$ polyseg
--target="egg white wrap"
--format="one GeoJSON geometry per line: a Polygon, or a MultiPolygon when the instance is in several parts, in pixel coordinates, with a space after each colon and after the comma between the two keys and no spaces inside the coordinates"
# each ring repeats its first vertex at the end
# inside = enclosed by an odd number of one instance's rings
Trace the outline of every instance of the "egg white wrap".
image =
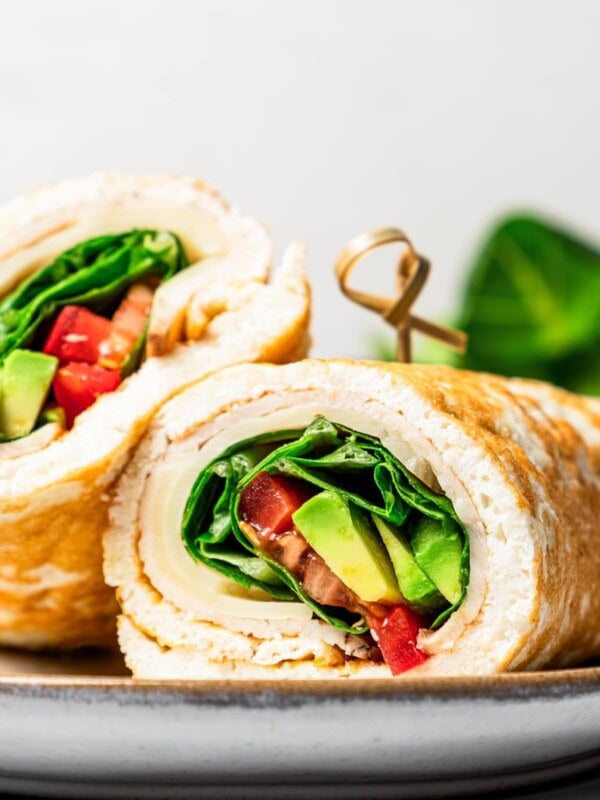
{"type": "Polygon", "coordinates": [[[36,190],[0,208],[0,291],[3,295],[38,268],[48,265],[59,253],[94,236],[143,228],[166,230],[179,235],[191,265],[160,286],[153,297],[148,334],[148,359],[112,393],[103,395],[78,418],[68,433],[58,425],[46,425],[27,437],[0,446],[0,644],[31,648],[68,648],[115,643],[116,604],[113,590],[106,586],[102,573],[102,535],[107,525],[108,492],[157,408],[188,385],[228,365],[257,360],[284,361],[303,356],[308,342],[309,292],[304,272],[304,247],[299,241],[291,244],[271,282],[267,283],[273,254],[270,237],[260,223],[228,207],[215,190],[190,177],[138,177],[113,173],[102,173],[36,190]]]}
{"type": "Polygon", "coordinates": [[[450,499],[469,535],[470,579],[464,603],[437,631],[421,630],[418,644],[431,658],[408,674],[462,675],[577,663],[600,653],[598,574],[600,570],[600,552],[596,545],[600,507],[600,404],[539,383],[433,367],[330,360],[300,362],[283,366],[249,365],[229,368],[191,387],[165,405],[152,422],[116,488],[105,546],[105,573],[120,601],[119,637],[128,665],[136,676],[150,678],[390,677],[387,666],[369,661],[369,650],[362,638],[342,632],[315,618],[303,603],[273,600],[257,590],[249,591],[190,558],[181,539],[181,519],[186,499],[199,470],[233,443],[265,432],[306,426],[317,414],[378,438],[409,470],[450,499]]]}

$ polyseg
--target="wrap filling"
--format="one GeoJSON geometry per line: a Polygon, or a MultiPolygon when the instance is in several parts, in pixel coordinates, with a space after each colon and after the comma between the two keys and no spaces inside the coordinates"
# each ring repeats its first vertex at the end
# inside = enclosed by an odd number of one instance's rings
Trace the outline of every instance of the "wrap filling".
{"type": "Polygon", "coordinates": [[[395,675],[423,662],[428,656],[418,648],[417,637],[420,628],[436,629],[462,604],[469,578],[468,536],[448,498],[425,485],[392,455],[379,440],[318,416],[305,430],[289,430],[267,433],[234,444],[199,473],[188,498],[183,516],[182,537],[190,556],[248,588],[256,586],[279,600],[299,600],[310,606],[315,616],[344,631],[363,636],[372,644],[373,658],[383,658],[395,675]]]}
{"type": "Polygon", "coordinates": [[[158,286],[189,265],[179,238],[170,232],[151,230],[133,230],[125,233],[98,236],[81,243],[62,253],[50,264],[38,270],[0,301],[0,441],[8,441],[28,435],[35,428],[51,421],[69,429],[76,417],[102,394],[115,390],[125,378],[137,368],[143,358],[153,296],[158,286]]]}

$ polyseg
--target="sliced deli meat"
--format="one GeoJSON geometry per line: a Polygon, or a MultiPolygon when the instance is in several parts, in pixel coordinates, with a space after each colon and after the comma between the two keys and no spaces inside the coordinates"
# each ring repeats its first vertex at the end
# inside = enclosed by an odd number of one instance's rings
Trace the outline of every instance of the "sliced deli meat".
{"type": "Polygon", "coordinates": [[[105,575],[120,601],[119,640],[133,675],[149,678],[387,677],[405,675],[473,675],[580,663],[600,655],[598,520],[600,516],[600,403],[539,383],[436,367],[334,361],[302,361],[284,366],[250,365],[231,367],[194,385],[166,404],[153,420],[118,484],[105,543],[105,575]]]}

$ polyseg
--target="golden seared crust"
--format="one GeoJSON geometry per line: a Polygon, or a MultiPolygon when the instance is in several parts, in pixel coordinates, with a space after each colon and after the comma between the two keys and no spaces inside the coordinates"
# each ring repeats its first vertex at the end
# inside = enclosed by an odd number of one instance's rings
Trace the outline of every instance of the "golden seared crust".
{"type": "Polygon", "coordinates": [[[390,368],[408,382],[438,410],[460,421],[465,431],[476,440],[501,470],[506,481],[517,488],[517,501],[532,517],[541,519],[544,534],[537,575],[536,634],[522,638],[513,666],[558,666],[595,657],[600,651],[600,627],[593,619],[600,619],[600,428],[600,401],[580,397],[540,382],[504,379],[488,374],[461,372],[459,378],[448,368],[406,368],[396,365],[390,368]],[[509,412],[518,413],[521,428],[516,425],[509,412]]]}
{"type": "MultiPolygon", "coordinates": [[[[331,640],[319,621],[267,621],[220,612],[159,574],[161,566],[139,557],[140,516],[148,478],[177,448],[208,449],[216,436],[220,449],[245,436],[282,428],[281,413],[287,414],[284,427],[301,427],[317,412],[377,436],[418,474],[432,477],[449,497],[470,534],[471,576],[465,603],[437,632],[421,632],[420,644],[432,657],[415,671],[421,674],[476,674],[577,663],[600,655],[600,586],[600,548],[596,548],[600,515],[600,401],[582,398],[541,383],[428,366],[323,360],[277,366],[255,365],[233,367],[194,385],[168,403],[154,420],[118,486],[105,545],[105,569],[109,584],[118,587],[122,610],[121,643],[134,674],[144,677],[191,677],[214,677],[232,668],[238,677],[269,675],[269,669],[285,661],[287,676],[313,674],[320,643],[336,646],[349,665],[359,661],[354,643],[331,640]],[[253,644],[245,654],[243,642],[253,644]]],[[[324,665],[317,670],[321,676],[345,673],[324,665]]],[[[380,665],[369,674],[383,674],[380,665]]]]}
{"type": "Polygon", "coordinates": [[[106,586],[97,568],[101,558],[101,538],[107,523],[107,512],[104,500],[105,490],[101,486],[83,486],[63,503],[57,502],[49,508],[33,512],[26,506],[19,514],[3,507],[0,517],[2,532],[0,543],[0,639],[5,644],[31,649],[46,648],[69,648],[87,645],[114,646],[116,602],[113,591],[106,586]]]}
{"type": "Polygon", "coordinates": [[[177,344],[171,353],[147,359],[137,372],[79,416],[73,429],[62,436],[41,435],[33,449],[20,442],[4,444],[0,463],[0,644],[37,648],[65,648],[115,642],[115,599],[102,578],[101,538],[107,522],[107,493],[151,418],[161,405],[188,385],[231,364],[257,360],[284,360],[292,357],[304,347],[309,313],[309,293],[303,266],[304,248],[298,243],[291,246],[271,283],[267,283],[272,251],[270,239],[261,225],[228,208],[216,193],[195,179],[162,177],[141,178],[116,174],[100,174],[39,190],[0,209],[0,292],[66,247],[96,234],[138,227],[160,227],[161,220],[168,219],[164,226],[180,235],[189,253],[201,260],[160,287],[154,298],[152,319],[158,321],[156,351],[162,353],[172,319],[180,319],[192,305],[205,322],[195,328],[195,339],[177,344]]]}

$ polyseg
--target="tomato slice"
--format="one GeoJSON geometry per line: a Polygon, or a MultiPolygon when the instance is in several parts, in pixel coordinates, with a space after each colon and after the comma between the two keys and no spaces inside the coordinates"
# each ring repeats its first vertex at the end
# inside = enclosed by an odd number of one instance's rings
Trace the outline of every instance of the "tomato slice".
{"type": "Polygon", "coordinates": [[[119,370],[143,332],[150,314],[153,292],[149,287],[143,284],[133,284],[130,288],[113,315],[110,333],[100,347],[98,362],[100,366],[119,370]]]}
{"type": "Polygon", "coordinates": [[[418,615],[405,606],[395,606],[383,619],[369,618],[368,623],[385,661],[390,668],[393,675],[398,675],[426,661],[430,656],[417,648],[417,637],[419,628],[424,627],[418,615]]]}
{"type": "Polygon", "coordinates": [[[241,518],[263,533],[279,534],[293,529],[292,514],[312,496],[315,492],[312,486],[302,481],[282,476],[271,475],[264,471],[258,473],[251,483],[246,486],[241,495],[239,509],[241,518]]]}
{"type": "Polygon", "coordinates": [[[112,326],[111,321],[90,311],[86,308],[74,305],[67,305],[62,309],[54,323],[43,348],[44,353],[58,357],[62,363],[73,362],[80,362],[92,364],[97,363],[101,343],[110,335],[112,326]]]}
{"type": "Polygon", "coordinates": [[[75,418],[87,408],[92,405],[101,394],[113,391],[118,387],[121,381],[120,373],[115,370],[108,370],[98,366],[84,363],[72,362],[62,367],[57,371],[53,383],[54,394],[57,402],[65,411],[67,427],[72,427],[75,418]]]}

